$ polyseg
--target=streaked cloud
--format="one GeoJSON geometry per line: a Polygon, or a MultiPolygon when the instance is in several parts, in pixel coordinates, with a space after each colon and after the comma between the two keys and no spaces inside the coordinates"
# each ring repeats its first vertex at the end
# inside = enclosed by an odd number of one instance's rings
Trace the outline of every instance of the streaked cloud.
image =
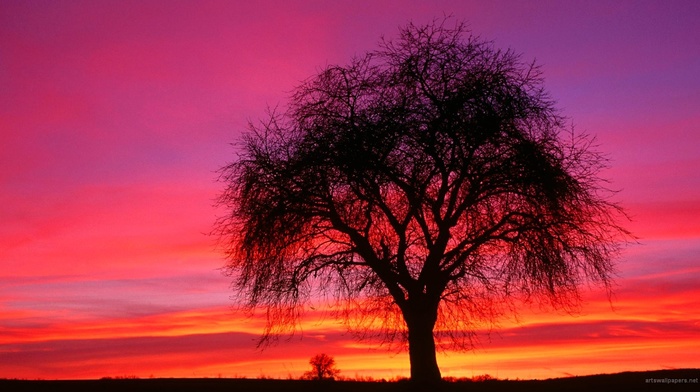
{"type": "Polygon", "coordinates": [[[88,3],[6,3],[0,9],[0,277],[0,377],[41,378],[88,378],[129,375],[144,377],[297,376],[306,370],[308,357],[319,352],[331,353],[346,376],[396,377],[408,375],[408,356],[385,351],[374,342],[357,342],[324,312],[309,310],[300,329],[290,340],[261,352],[254,347],[265,320],[233,311],[229,282],[219,271],[225,262],[208,232],[220,211],[212,205],[220,189],[215,170],[235,157],[235,142],[249,120],[255,121],[268,106],[280,105],[296,84],[328,64],[347,63],[352,56],[376,47],[380,36],[392,37],[409,19],[420,24],[450,13],[469,22],[476,33],[542,64],[547,88],[576,128],[596,135],[612,166],[604,173],[632,220],[627,227],[641,239],[622,252],[615,295],[610,299],[595,288],[584,288],[582,309],[572,314],[525,306],[517,320],[506,318],[490,336],[485,333],[474,351],[439,356],[444,375],[461,377],[487,373],[503,378],[547,377],[670,367],[700,367],[694,348],[699,344],[700,180],[698,169],[700,86],[698,46],[700,7],[694,0],[666,3],[626,1],[604,4],[454,1],[416,2],[366,1],[362,5],[319,1],[279,2],[180,2],[165,7],[154,1],[88,3]]]}

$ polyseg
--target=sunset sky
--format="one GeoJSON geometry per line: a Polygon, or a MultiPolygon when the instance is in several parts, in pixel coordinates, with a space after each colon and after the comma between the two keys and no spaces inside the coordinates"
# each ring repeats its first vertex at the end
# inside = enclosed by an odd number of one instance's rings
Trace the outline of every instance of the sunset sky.
{"type": "Polygon", "coordinates": [[[696,1],[210,1],[3,1],[0,11],[0,378],[82,379],[108,376],[169,377],[300,377],[312,355],[324,352],[334,357],[344,376],[408,377],[408,354],[387,351],[373,342],[354,341],[335,320],[309,310],[301,331],[288,341],[260,352],[254,345],[264,321],[234,312],[229,278],[220,273],[225,259],[209,232],[220,211],[213,205],[224,184],[217,182],[217,169],[235,158],[235,143],[249,120],[260,119],[268,106],[282,105],[293,88],[328,64],[347,64],[352,57],[374,49],[381,36],[392,38],[409,20],[421,25],[448,14],[467,22],[474,33],[543,66],[546,87],[575,128],[595,135],[611,166],[604,174],[632,219],[626,226],[640,239],[622,252],[613,301],[598,287],[583,288],[583,304],[576,314],[526,307],[516,320],[507,318],[471,352],[439,354],[438,361],[444,376],[469,377],[486,373],[499,378],[542,378],[636,370],[700,367],[700,39],[700,2],[696,1]]]}

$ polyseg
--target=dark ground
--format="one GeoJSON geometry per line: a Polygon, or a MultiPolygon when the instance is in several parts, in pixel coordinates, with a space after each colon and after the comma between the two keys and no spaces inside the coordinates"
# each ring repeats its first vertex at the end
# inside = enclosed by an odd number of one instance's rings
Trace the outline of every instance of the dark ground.
{"type": "Polygon", "coordinates": [[[169,392],[200,391],[211,392],[224,391],[229,392],[244,391],[277,392],[319,392],[323,391],[342,392],[392,392],[409,391],[450,392],[474,391],[478,392],[495,391],[523,392],[530,391],[544,392],[551,391],[591,391],[595,392],[610,391],[657,391],[680,390],[700,390],[700,369],[681,369],[641,372],[635,372],[542,380],[494,380],[479,382],[466,381],[445,383],[429,388],[422,388],[405,381],[397,382],[315,381],[288,380],[230,379],[119,379],[55,381],[33,380],[0,380],[0,391],[64,391],[117,392],[162,391],[169,392]]]}

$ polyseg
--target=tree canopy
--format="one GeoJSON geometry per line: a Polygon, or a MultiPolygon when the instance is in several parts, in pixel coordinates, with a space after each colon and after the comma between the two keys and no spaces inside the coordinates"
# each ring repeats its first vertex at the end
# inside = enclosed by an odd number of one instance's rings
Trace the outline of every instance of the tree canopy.
{"type": "Polygon", "coordinates": [[[311,370],[304,373],[301,379],[318,380],[332,380],[340,374],[340,370],[336,369],[335,359],[325,353],[321,353],[313,356],[308,362],[311,366],[311,370]]]}
{"type": "Polygon", "coordinates": [[[296,88],[284,110],[275,110],[261,123],[252,125],[242,140],[239,158],[222,169],[222,178],[227,186],[220,200],[228,212],[218,223],[239,298],[249,309],[263,309],[269,318],[263,341],[293,329],[309,300],[319,296],[336,299],[334,309],[354,331],[379,335],[387,341],[408,345],[413,379],[427,381],[441,378],[435,358],[436,347],[471,348],[473,332],[483,321],[492,321],[521,300],[538,299],[565,306],[577,303],[579,285],[587,280],[609,288],[614,270],[614,256],[628,233],[617,223],[622,213],[599,175],[607,160],[596,151],[592,138],[574,132],[545,91],[540,69],[512,51],[499,49],[471,34],[461,23],[449,28],[446,20],[423,26],[407,25],[396,39],[381,41],[379,48],[342,66],[330,65],[296,88]]]}

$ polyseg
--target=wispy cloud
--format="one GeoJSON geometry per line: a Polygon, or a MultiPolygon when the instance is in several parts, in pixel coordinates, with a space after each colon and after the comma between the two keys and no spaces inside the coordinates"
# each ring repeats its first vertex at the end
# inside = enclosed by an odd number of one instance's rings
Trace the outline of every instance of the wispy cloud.
{"type": "Polygon", "coordinates": [[[375,47],[381,35],[392,37],[409,19],[421,24],[448,13],[467,20],[475,32],[542,64],[547,87],[576,128],[594,134],[611,162],[604,174],[632,219],[628,226],[641,240],[625,249],[620,260],[618,284],[611,300],[599,291],[583,289],[584,304],[576,315],[524,307],[518,320],[503,319],[499,332],[484,337],[473,353],[449,353],[439,358],[444,375],[465,376],[487,373],[502,377],[538,377],[671,367],[700,367],[694,348],[698,346],[700,224],[700,179],[698,169],[700,86],[697,49],[699,7],[696,1],[667,4],[630,1],[582,6],[561,1],[542,4],[468,1],[402,2],[369,1],[362,4],[315,2],[183,2],[164,7],[156,2],[128,1],[116,3],[7,3],[0,9],[0,185],[0,377],[81,378],[132,374],[142,376],[296,376],[305,370],[309,356],[326,350],[350,376],[357,374],[389,377],[408,374],[407,356],[384,351],[373,342],[356,342],[337,323],[315,311],[307,312],[302,327],[290,341],[260,352],[253,347],[265,321],[233,312],[229,280],[219,272],[225,261],[208,232],[220,211],[212,206],[222,185],[215,182],[217,168],[235,158],[235,142],[249,120],[255,121],[268,106],[283,105],[287,94],[301,81],[328,64],[348,62],[352,56],[375,47]]]}

